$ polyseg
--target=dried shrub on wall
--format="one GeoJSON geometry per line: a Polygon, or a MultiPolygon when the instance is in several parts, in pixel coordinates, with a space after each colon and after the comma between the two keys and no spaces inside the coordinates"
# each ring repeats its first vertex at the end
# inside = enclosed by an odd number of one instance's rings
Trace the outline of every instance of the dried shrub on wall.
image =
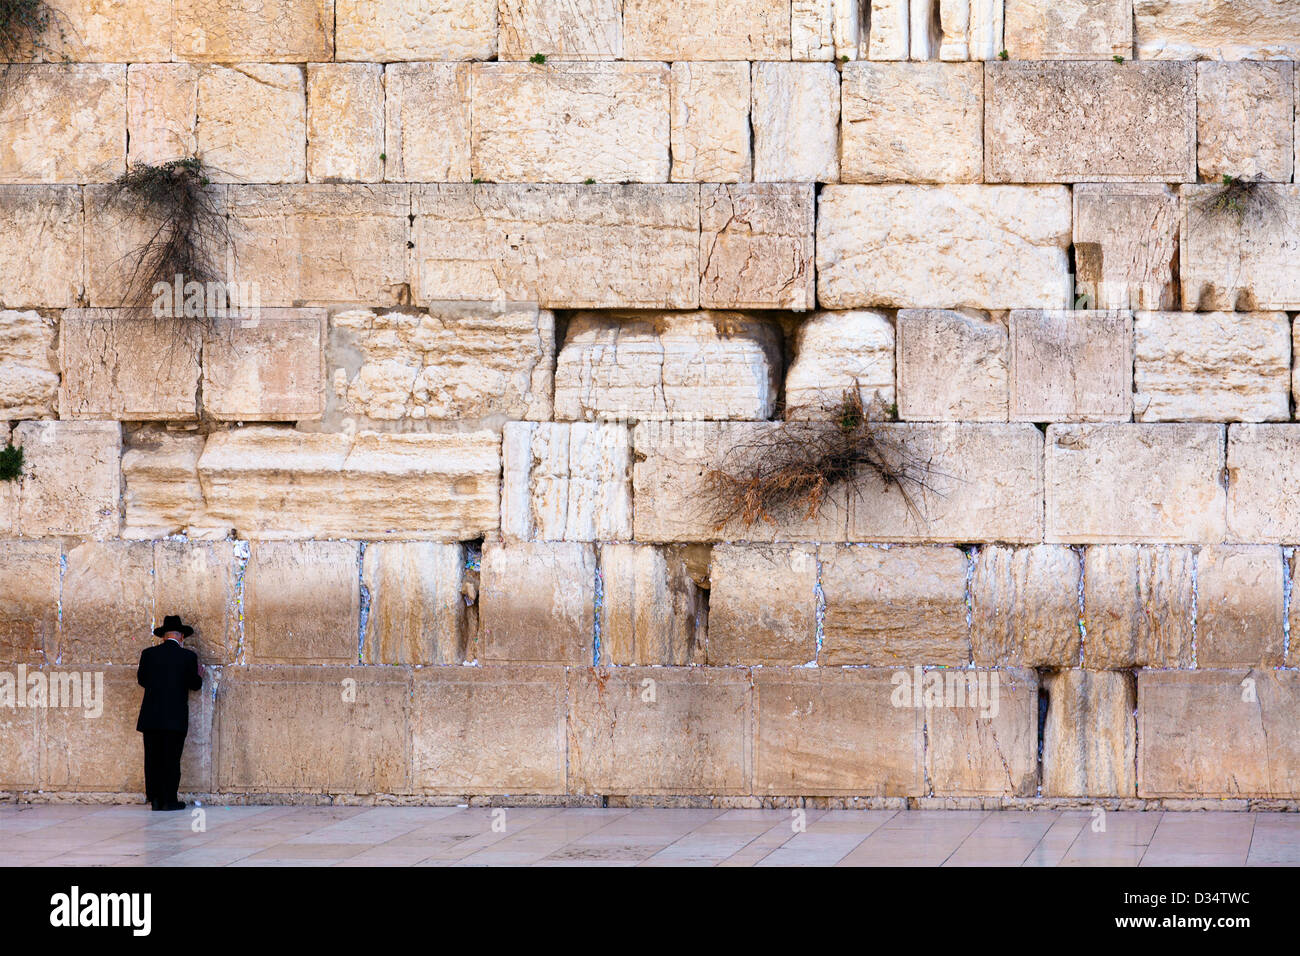
{"type": "Polygon", "coordinates": [[[1266,220],[1277,213],[1279,208],[1278,201],[1259,177],[1235,177],[1224,174],[1222,184],[1197,199],[1196,210],[1203,219],[1233,221],[1240,226],[1249,217],[1261,221],[1266,220]]]}
{"type": "Polygon", "coordinates": [[[64,16],[42,0],[0,0],[0,103],[2,103],[18,70],[27,69],[19,61],[34,58],[52,59],[55,50],[52,40],[57,35],[61,39],[65,36],[64,16]]]}

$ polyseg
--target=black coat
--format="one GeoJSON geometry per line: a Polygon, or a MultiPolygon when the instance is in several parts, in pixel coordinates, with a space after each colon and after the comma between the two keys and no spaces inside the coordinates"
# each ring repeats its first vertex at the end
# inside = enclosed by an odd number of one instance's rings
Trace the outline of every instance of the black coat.
{"type": "Polygon", "coordinates": [[[198,658],[195,652],[184,648],[173,640],[166,640],[159,644],[145,648],[141,653],[137,676],[138,682],[145,690],[136,727],[137,731],[169,730],[185,733],[188,729],[188,691],[200,689],[203,682],[198,670],[198,658]]]}

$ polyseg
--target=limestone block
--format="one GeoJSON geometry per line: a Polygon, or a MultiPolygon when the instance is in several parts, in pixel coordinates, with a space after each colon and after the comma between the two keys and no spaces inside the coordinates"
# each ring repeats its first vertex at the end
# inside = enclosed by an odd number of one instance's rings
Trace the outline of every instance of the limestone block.
{"type": "Polygon", "coordinates": [[[295,542],[253,541],[245,575],[245,636],[249,660],[261,664],[343,664],[358,662],[360,570],[357,545],[345,542],[323,541],[295,542]]]}
{"type": "Polygon", "coordinates": [[[468,63],[394,63],[384,69],[385,109],[385,180],[394,181],[468,182],[471,178],[470,157],[471,132],[470,97],[472,69],[468,63]]]}
{"type": "Polygon", "coordinates": [[[566,786],[566,683],[564,667],[498,665],[490,668],[422,668],[414,672],[414,696],[411,711],[411,780],[413,789],[429,793],[468,794],[563,794],[566,786]]]}
{"type": "Polygon", "coordinates": [[[670,132],[672,163],[670,180],[677,182],[704,182],[725,183],[750,181],[752,173],[750,112],[750,68],[747,63],[727,62],[685,62],[672,63],[670,71],[670,132]]]}
{"type": "Polygon", "coordinates": [[[847,61],[859,59],[863,52],[862,45],[867,38],[863,33],[859,0],[791,0],[791,60],[847,61]]]}
{"type": "Polygon", "coordinates": [[[258,283],[261,306],[292,306],[339,301],[395,304],[406,288],[406,265],[409,224],[409,190],[406,186],[309,184],[296,186],[238,186],[230,188],[231,227],[237,248],[239,278],[258,283]]]}
{"type": "Polygon", "coordinates": [[[795,357],[786,375],[785,400],[787,418],[814,418],[823,416],[841,401],[845,392],[856,390],[865,408],[870,408],[877,400],[887,406],[895,403],[895,331],[887,316],[873,311],[817,312],[799,326],[795,348],[795,357]]]}
{"type": "Polygon", "coordinates": [[[1047,311],[1013,310],[1010,315],[1010,418],[1014,421],[1056,422],[1063,421],[1129,421],[1133,414],[1133,319],[1131,313],[1081,310],[1047,311]]]}
{"type": "Polygon", "coordinates": [[[899,61],[909,59],[910,39],[909,33],[910,21],[909,0],[867,0],[870,4],[870,31],[868,47],[868,55],[871,60],[882,61],[899,61]]]}
{"type": "MultiPolygon", "coordinates": [[[[239,650],[242,607],[238,590],[237,575],[239,571],[234,541],[183,541],[169,540],[153,542],[154,618],[160,622],[166,615],[175,614],[195,629],[195,634],[186,640],[186,647],[195,650],[204,665],[235,664],[239,650]]],[[[341,628],[345,625],[341,619],[337,624],[341,628]]]]}
{"type": "Polygon", "coordinates": [[[711,665],[803,665],[817,660],[817,604],[818,560],[812,548],[719,544],[713,548],[710,571],[709,627],[706,662],[711,665]]]}
{"type": "Polygon", "coordinates": [[[332,60],[335,17],[333,0],[173,0],[175,37],[173,48],[177,59],[226,63],[235,62],[280,62],[295,63],[332,60]]]}
{"type": "Polygon", "coordinates": [[[84,543],[68,549],[62,580],[59,641],[57,661],[74,664],[135,664],[142,649],[157,642],[152,633],[155,618],[154,548],[151,542],[104,541],[84,543]]]}
{"type": "Polygon", "coordinates": [[[1300,489],[1300,429],[1291,424],[1232,425],[1229,430],[1227,456],[1228,512],[1228,540],[1236,542],[1290,544],[1300,541],[1300,513],[1296,506],[1300,489]]]}
{"type": "Polygon", "coordinates": [[[37,52],[33,59],[75,62],[100,62],[131,63],[171,59],[173,39],[173,3],[140,3],[133,0],[48,0],[47,6],[56,12],[57,24],[43,39],[46,49],[37,52]]]}
{"type": "Polygon", "coordinates": [[[1294,150],[1293,171],[1300,171],[1300,71],[1293,68],[1293,72],[1295,80],[1294,102],[1297,104],[1295,129],[1293,138],[1294,146],[1294,150]]]}
{"type": "Polygon", "coordinates": [[[0,788],[7,790],[38,790],[41,782],[41,755],[43,730],[47,708],[26,708],[20,709],[0,708],[0,788]]]}
{"type": "Polygon", "coordinates": [[[1196,609],[1197,667],[1261,666],[1275,667],[1284,665],[1283,554],[1277,546],[1216,545],[1200,549],[1197,560],[1197,598],[1196,609]]]}
{"type": "Polygon", "coordinates": [[[934,59],[941,44],[941,27],[939,3],[934,0],[909,0],[909,40],[910,56],[912,60],[924,61],[934,59]]]}
{"type": "Polygon", "coordinates": [[[976,666],[1047,667],[1070,667],[1080,662],[1080,604],[1081,560],[1068,546],[1040,545],[1016,548],[993,544],[980,549],[976,557],[970,586],[972,656],[976,666]]]}
{"type": "MultiPolygon", "coordinates": [[[[1300,553],[1293,548],[1287,558],[1287,572],[1289,585],[1293,595],[1300,573],[1300,553]]],[[[1293,600],[1288,603],[1288,626],[1290,633],[1300,634],[1300,603],[1293,600]]],[[[1300,666],[1300,642],[1290,641],[1287,648],[1288,653],[1285,666],[1290,667],[1300,666]]]]}
{"type": "Polygon", "coordinates": [[[1006,0],[1004,43],[1011,56],[1019,60],[1108,60],[1115,56],[1131,59],[1133,50],[1132,0],[1006,0]]]}
{"type": "Polygon", "coordinates": [[[268,539],[319,537],[457,541],[473,539],[498,526],[499,436],[489,432],[387,435],[307,434],[281,428],[251,427],[211,434],[198,465],[211,524],[238,529],[240,537],[268,539]]]}
{"type": "Polygon", "coordinates": [[[326,312],[319,309],[258,309],[256,317],[220,318],[211,321],[204,327],[202,393],[204,414],[219,421],[307,421],[320,419],[324,409],[326,312]]]}
{"type": "Polygon", "coordinates": [[[967,617],[967,557],[961,550],[951,547],[882,547],[852,545],[822,548],[820,585],[825,599],[824,634],[817,663],[825,666],[860,665],[882,666],[935,665],[966,667],[972,658],[967,617]]]}
{"type": "Polygon", "coordinates": [[[943,676],[945,685],[944,706],[926,707],[926,772],[935,796],[978,796],[982,795],[1035,796],[1038,784],[1038,679],[1034,671],[1009,669],[994,671],[929,672],[943,676]],[[948,704],[947,683],[964,684],[966,690],[964,707],[954,691],[955,707],[948,704]],[[979,693],[979,680],[986,681],[984,694],[979,693]]]}
{"type": "Polygon", "coordinates": [[[555,410],[556,419],[658,420],[675,419],[767,419],[775,408],[781,372],[781,331],[774,325],[745,315],[722,312],[691,313],[580,313],[571,319],[556,367],[555,410]]]}
{"type": "Polygon", "coordinates": [[[1300,675],[1286,670],[1237,670],[1171,671],[1143,671],[1138,674],[1138,796],[1146,798],[1171,797],[1256,797],[1293,799],[1300,790],[1300,740],[1294,732],[1300,699],[1300,675]]]}
{"type": "Polygon", "coordinates": [[[749,792],[752,768],[750,732],[751,707],[750,678],[744,670],[689,668],[572,668],[568,674],[568,790],[574,794],[736,794],[749,792]]]}
{"type": "Polygon", "coordinates": [[[385,143],[384,67],[380,64],[325,64],[307,65],[307,177],[311,182],[332,181],[376,181],[383,179],[385,143]]]}
{"type": "Polygon", "coordinates": [[[916,308],[1062,308],[1070,304],[1070,278],[1066,252],[1071,236],[1070,194],[1061,186],[1012,187],[994,186],[830,185],[820,191],[817,236],[818,303],[824,308],[891,307],[916,308]]]}
{"type": "Polygon", "coordinates": [[[56,344],[57,336],[55,321],[35,311],[0,310],[0,419],[15,420],[54,417],[59,384],[56,344]]]}
{"type": "Polygon", "coordinates": [[[369,599],[362,644],[362,661],[371,664],[458,665],[467,660],[470,636],[466,616],[466,598],[462,591],[465,563],[462,545],[427,542],[378,542],[365,547],[361,577],[369,599]]]}
{"type": "Polygon", "coordinates": [[[983,65],[978,63],[947,67],[938,61],[921,63],[856,63],[843,67],[842,115],[843,119],[841,180],[845,182],[864,183],[901,182],[978,183],[983,176],[983,65]]]}
{"type": "Polygon", "coordinates": [[[791,47],[790,0],[685,0],[667,5],[659,0],[623,0],[623,57],[628,60],[674,61],[683,60],[789,60],[791,47]]]}
{"type": "Polygon", "coordinates": [[[417,301],[502,299],[533,302],[543,308],[696,308],[699,300],[699,189],[690,185],[575,186],[567,185],[449,185],[416,187],[413,196],[415,259],[418,278],[417,301]]]}
{"type": "Polygon", "coordinates": [[[507,422],[503,431],[502,531],[507,538],[523,541],[583,541],[626,540],[632,537],[631,460],[628,428],[620,424],[507,422]]]}
{"type": "Polygon", "coordinates": [[[124,524],[121,536],[131,539],[150,539],[182,534],[201,534],[204,523],[204,495],[199,479],[198,463],[205,445],[205,437],[199,433],[149,429],[132,433],[122,456],[121,470],[123,484],[124,524]]]}
{"type": "Polygon", "coordinates": [[[970,0],[940,0],[940,20],[941,38],[938,58],[945,62],[960,62],[970,58],[970,0]]]}
{"type": "Polygon", "coordinates": [[[336,59],[358,61],[404,61],[490,59],[497,51],[497,0],[337,0],[336,5],[336,59]]]}
{"type": "Polygon", "coordinates": [[[1138,421],[1262,421],[1290,419],[1292,331],[1286,313],[1221,313],[1141,312],[1135,316],[1134,408],[1138,421]]]}
{"type": "Polygon", "coordinates": [[[104,419],[138,421],[183,421],[196,419],[200,368],[201,326],[196,320],[140,315],[133,311],[67,309],[61,316],[59,341],[59,365],[63,380],[59,390],[59,409],[61,418],[104,419]]]}
{"type": "Polygon", "coordinates": [[[1083,183],[1074,186],[1074,245],[1077,289],[1093,309],[1174,309],[1178,292],[1174,272],[1178,254],[1179,198],[1168,185],[1140,183],[1121,184],[1083,183]]]}
{"type": "Polygon", "coordinates": [[[985,69],[985,180],[991,182],[1194,182],[1196,170],[1195,67],[1189,63],[990,62],[985,69]]]}
{"type": "Polygon", "coordinates": [[[500,60],[526,60],[539,52],[551,60],[616,60],[622,58],[622,0],[578,0],[572,3],[556,4],[541,0],[498,0],[498,56],[500,60]]]}
{"type": "Polygon", "coordinates": [[[881,670],[791,669],[764,668],[754,671],[754,724],[753,749],[755,793],[800,796],[812,794],[896,797],[928,794],[924,773],[923,713],[920,708],[894,706],[890,700],[894,689],[890,672],[881,670]]]}
{"type": "Polygon", "coordinates": [[[126,113],[130,162],[156,165],[197,154],[199,114],[198,96],[199,76],[204,67],[188,63],[147,63],[133,63],[128,66],[126,113]]]}
{"type": "Polygon", "coordinates": [[[24,449],[24,469],[18,507],[18,532],[29,537],[72,535],[100,538],[115,536],[119,531],[121,430],[116,422],[45,422],[22,422],[13,428],[13,441],[24,449]]]}
{"type": "Polygon", "coordinates": [[[815,193],[813,185],[762,184],[708,185],[700,186],[700,232],[699,243],[700,305],[706,308],[760,308],[804,310],[814,308],[816,296],[814,266],[815,193]]]}
{"type": "Polygon", "coordinates": [[[594,615],[596,568],[594,549],[589,543],[515,543],[503,545],[488,541],[483,548],[480,609],[480,658],[485,662],[589,664],[593,658],[594,615]]]}
{"type": "Polygon", "coordinates": [[[1193,660],[1194,557],[1190,548],[1121,545],[1088,547],[1084,553],[1084,621],[1086,633],[1082,662],[1091,669],[1126,669],[1136,667],[1191,667],[1193,660]]]}
{"type": "Polygon", "coordinates": [[[898,413],[903,420],[942,421],[1007,421],[1009,388],[1008,372],[1009,350],[1007,325],[984,314],[942,310],[901,310],[897,317],[898,413]]]}
{"type": "MultiPolygon", "coordinates": [[[[610,665],[683,665],[703,663],[707,622],[707,590],[698,585],[692,572],[693,564],[700,563],[689,547],[660,547],[632,544],[602,544],[599,554],[600,575],[604,586],[599,612],[601,664],[610,665]]],[[[708,568],[706,548],[703,563],[708,568]]]]}
{"type": "Polygon", "coordinates": [[[238,183],[300,183],[306,179],[307,107],[304,71],[297,65],[247,64],[234,67],[211,66],[198,74],[198,119],[197,146],[214,182],[238,183]]]}
{"type": "Polygon", "coordinates": [[[1222,182],[1224,176],[1258,179],[1286,183],[1292,178],[1293,159],[1294,68],[1290,62],[1202,62],[1197,64],[1198,173],[1203,182],[1222,182]]]}
{"type": "Polygon", "coordinates": [[[1005,19],[1004,14],[1004,0],[969,0],[969,60],[993,60],[1005,49],[1004,40],[1005,19]]]}
{"type": "Polygon", "coordinates": [[[1300,309],[1300,271],[1293,267],[1300,244],[1300,186],[1261,184],[1244,210],[1214,210],[1222,185],[1183,186],[1183,216],[1181,228],[1180,269],[1183,308],[1199,311],[1226,310],[1246,311],[1300,309]]]}
{"type": "Polygon", "coordinates": [[[667,182],[670,168],[669,67],[659,63],[563,63],[540,65],[525,63],[491,63],[475,65],[473,73],[471,157],[474,177],[491,182],[667,182]]]}
{"type": "Polygon", "coordinates": [[[1044,690],[1049,700],[1043,736],[1043,768],[1042,795],[1050,797],[1133,797],[1136,793],[1136,683],[1132,674],[1121,672],[1068,669],[1050,673],[1044,677],[1044,690]]]}
{"type": "Polygon", "coordinates": [[[835,65],[830,63],[761,62],[753,64],[751,116],[754,139],[754,180],[760,182],[833,182],[839,180],[840,166],[839,157],[840,77],[835,65]]]}
{"type": "Polygon", "coordinates": [[[0,592],[6,596],[0,604],[0,662],[37,665],[56,656],[59,621],[60,570],[61,548],[58,541],[0,540],[0,592]]]}
{"type": "Polygon", "coordinates": [[[1143,59],[1197,60],[1300,59],[1300,38],[1295,27],[1295,10],[1284,0],[1236,0],[1229,4],[1212,0],[1183,0],[1175,4],[1167,0],[1134,0],[1134,17],[1138,55],[1143,59]]]}
{"type": "Polygon", "coordinates": [[[1046,441],[1046,540],[1054,542],[1151,542],[1192,543],[1222,540],[1225,530],[1225,490],[1220,480],[1224,463],[1225,434],[1221,426],[1186,423],[1049,425],[1046,441]]]}
{"type": "Polygon", "coordinates": [[[0,127],[6,132],[0,143],[0,183],[79,183],[112,181],[124,171],[126,156],[126,66],[118,64],[35,64],[5,66],[6,97],[0,102],[0,127]]]}
{"type": "Polygon", "coordinates": [[[82,192],[75,187],[0,186],[0,246],[6,250],[0,260],[0,305],[10,309],[42,307],[65,308],[76,304],[83,287],[82,249],[82,192]]]}

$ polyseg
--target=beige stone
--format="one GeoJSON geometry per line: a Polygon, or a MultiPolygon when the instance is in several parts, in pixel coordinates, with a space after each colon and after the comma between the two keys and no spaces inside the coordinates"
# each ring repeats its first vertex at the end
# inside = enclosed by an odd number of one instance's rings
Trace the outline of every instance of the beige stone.
{"type": "Polygon", "coordinates": [[[60,600],[60,628],[57,661],[70,664],[134,664],[142,650],[157,641],[152,634],[155,613],[154,550],[152,542],[87,542],[68,549],[63,573],[60,600]]]}
{"type": "Polygon", "coordinates": [[[1055,422],[1066,421],[1129,421],[1133,414],[1133,315],[1127,311],[1035,311],[1013,310],[1010,315],[1010,418],[1015,421],[1055,422]]]}
{"type": "Polygon", "coordinates": [[[870,28],[868,44],[868,56],[872,61],[899,61],[908,59],[910,48],[910,19],[909,0],[867,0],[870,5],[870,28]]]}
{"type": "Polygon", "coordinates": [[[916,308],[1062,308],[1070,304],[1070,281],[1066,250],[1071,241],[1070,190],[1060,186],[1015,187],[993,186],[831,185],[820,190],[817,233],[818,302],[824,308],[891,307],[916,308]]]}
{"type": "Polygon", "coordinates": [[[751,121],[754,139],[754,180],[760,182],[834,182],[840,178],[839,152],[840,76],[834,64],[789,62],[758,62],[752,68],[751,121]]]}
{"type": "Polygon", "coordinates": [[[132,433],[122,456],[121,469],[123,486],[124,522],[121,536],[131,539],[149,539],[181,534],[202,534],[204,523],[204,495],[199,479],[198,463],[206,441],[202,434],[149,428],[132,433]]]}
{"type": "Polygon", "coordinates": [[[203,331],[202,399],[204,414],[220,421],[309,421],[321,418],[325,405],[324,368],[326,313],[318,309],[259,309],[256,318],[242,317],[211,320],[203,331]]]}
{"type": "Polygon", "coordinates": [[[842,401],[844,393],[856,390],[865,409],[878,402],[886,406],[895,404],[895,331],[887,316],[873,311],[818,312],[800,324],[796,338],[795,355],[785,379],[785,404],[787,418],[820,418],[842,401]]]}
{"type": "Polygon", "coordinates": [[[814,307],[816,299],[814,264],[815,194],[812,185],[762,184],[708,185],[700,186],[700,232],[699,243],[700,305],[706,308],[750,308],[807,310],[814,307]]]}
{"type": "Polygon", "coordinates": [[[1011,56],[1019,60],[1108,60],[1115,56],[1131,59],[1133,50],[1132,0],[1006,0],[1004,44],[1011,56]]]}
{"type": "Polygon", "coordinates": [[[973,60],[992,60],[999,57],[1001,51],[1005,49],[1004,40],[1005,17],[1003,0],[969,0],[969,19],[968,24],[969,46],[969,58],[973,60]]]}
{"type": "Polygon", "coordinates": [[[0,143],[0,183],[75,183],[111,181],[124,172],[126,156],[126,66],[119,64],[39,64],[5,66],[6,97],[0,101],[0,127],[6,132],[0,143]]]}
{"type": "Polygon", "coordinates": [[[750,111],[750,66],[742,62],[685,62],[672,63],[670,73],[670,135],[672,162],[670,177],[673,182],[702,182],[725,183],[750,181],[752,174],[750,111]]]}
{"type": "Polygon", "coordinates": [[[490,59],[497,51],[497,0],[339,0],[336,4],[336,59],[357,61],[404,61],[490,59]]]}
{"type": "Polygon", "coordinates": [[[572,668],[568,675],[568,791],[573,794],[739,794],[748,792],[752,770],[750,731],[751,691],[749,674],[742,670],[687,668],[572,668]]]}
{"type": "Polygon", "coordinates": [[[25,467],[19,494],[17,527],[21,535],[34,537],[63,535],[101,538],[115,536],[120,526],[120,493],[121,427],[115,422],[46,422],[22,422],[13,428],[13,442],[22,447],[25,467]]]}
{"type": "Polygon", "coordinates": [[[1038,679],[1034,671],[1008,669],[993,671],[932,671],[927,674],[944,679],[944,706],[926,706],[926,771],[934,796],[1035,796],[1038,783],[1038,679]],[[948,684],[956,685],[953,694],[954,707],[948,700],[948,684]],[[965,705],[961,705],[958,687],[965,688],[965,705]],[[985,681],[985,690],[981,694],[979,681],[985,681]]]}
{"type": "Polygon", "coordinates": [[[622,0],[578,0],[572,3],[556,4],[541,0],[498,0],[498,55],[501,60],[526,60],[539,53],[551,60],[589,60],[620,59],[622,50],[622,0]]]}
{"type": "Polygon", "coordinates": [[[1084,627],[1083,663],[1090,669],[1127,669],[1135,667],[1191,667],[1193,659],[1194,556],[1190,548],[1155,546],[1116,545],[1088,547],[1084,553],[1084,627]]]}
{"type": "Polygon", "coordinates": [[[75,305],[83,289],[82,236],[82,192],[75,187],[0,186],[0,246],[7,251],[0,259],[0,305],[10,309],[44,307],[63,308],[75,305]]]}
{"type": "Polygon", "coordinates": [[[623,57],[629,60],[781,60],[790,58],[790,0],[686,0],[667,5],[657,0],[623,0],[623,57]]]}
{"type": "Polygon", "coordinates": [[[307,130],[307,101],[303,68],[296,65],[246,64],[233,67],[211,66],[198,75],[198,116],[197,147],[214,182],[245,183],[294,183],[306,180],[307,130]]]}
{"type": "Polygon", "coordinates": [[[55,321],[35,311],[0,311],[0,419],[34,419],[54,417],[59,385],[59,377],[56,348],[57,336],[55,321]]]}
{"type": "Polygon", "coordinates": [[[6,708],[0,708],[0,788],[7,790],[38,790],[41,782],[41,750],[43,729],[48,708],[6,708]]]}
{"type": "Polygon", "coordinates": [[[898,411],[903,420],[936,421],[1005,422],[1008,418],[1009,378],[1008,374],[1009,346],[1007,324],[980,313],[939,310],[901,310],[897,317],[897,341],[898,411]]]}
{"type": "Polygon", "coordinates": [[[940,46],[942,33],[940,4],[935,0],[909,0],[909,46],[911,60],[923,61],[935,59],[940,46]]]}
{"type": "Polygon", "coordinates": [[[1244,311],[1300,309],[1300,271],[1293,267],[1300,240],[1300,186],[1262,184],[1236,208],[1215,208],[1223,200],[1222,185],[1183,186],[1183,215],[1179,250],[1183,308],[1198,311],[1227,310],[1244,311]]]}
{"type": "Polygon", "coordinates": [[[238,564],[234,541],[155,541],[153,545],[154,603],[154,618],[158,621],[171,614],[179,615],[183,622],[195,628],[195,634],[186,640],[185,646],[196,651],[204,665],[236,664],[240,646],[242,608],[237,580],[238,564]]]}
{"type": "MultiPolygon", "coordinates": [[[[598,555],[603,594],[599,610],[600,640],[600,663],[607,665],[683,665],[704,663],[704,650],[707,631],[707,589],[699,587],[691,568],[699,559],[688,546],[661,547],[632,544],[602,544],[598,555]]],[[[708,565],[706,548],[703,564],[708,565]]]]}
{"type": "Polygon", "coordinates": [[[1197,579],[1196,626],[1198,667],[1262,666],[1275,667],[1284,665],[1283,554],[1277,546],[1216,545],[1200,549],[1197,559],[1197,579]]]}
{"type": "Polygon", "coordinates": [[[1136,683],[1132,674],[1121,672],[1068,669],[1045,675],[1043,688],[1050,700],[1043,733],[1042,795],[1048,797],[1133,797],[1136,793],[1136,683]]]}
{"type": "Polygon", "coordinates": [[[970,583],[972,657],[976,666],[1047,667],[1070,667],[1080,662],[1080,606],[1081,560],[1068,546],[1040,545],[1017,548],[991,544],[978,550],[970,583]]]}
{"type": "Polygon", "coordinates": [[[58,24],[42,38],[45,48],[34,59],[59,61],[66,57],[69,62],[100,62],[131,63],[171,59],[173,39],[173,3],[140,3],[135,0],[48,0],[47,6],[56,12],[58,24]]]}
{"type": "Polygon", "coordinates": [[[856,63],[843,67],[841,173],[843,182],[866,183],[903,182],[980,183],[983,172],[983,65],[976,63],[948,67],[936,61],[923,63],[856,63]]]}
{"type": "Polygon", "coordinates": [[[892,706],[892,679],[887,670],[765,669],[754,670],[754,792],[760,794],[803,796],[814,794],[891,797],[922,796],[929,792],[924,777],[924,750],[921,708],[892,706]]]}
{"type": "Polygon", "coordinates": [[[384,69],[385,108],[384,167],[386,181],[468,182],[471,178],[471,65],[462,63],[393,63],[384,69]]]}
{"type": "Polygon", "coordinates": [[[358,662],[360,570],[357,545],[345,542],[321,541],[299,542],[253,542],[245,575],[245,635],[248,658],[255,663],[342,664],[358,662]]]}
{"type": "Polygon", "coordinates": [[[1046,540],[1056,542],[1150,542],[1193,543],[1222,540],[1225,530],[1225,491],[1220,479],[1224,463],[1224,432],[1221,426],[1186,423],[1049,425],[1046,441],[1046,540]]]}
{"type": "Polygon", "coordinates": [[[574,186],[570,185],[445,185],[414,188],[416,300],[424,304],[440,300],[490,300],[529,301],[543,308],[632,308],[691,309],[699,303],[699,188],[689,185],[574,186]]]}
{"type": "Polygon", "coordinates": [[[369,599],[362,644],[362,662],[374,664],[457,665],[468,659],[470,638],[466,616],[465,561],[461,545],[431,542],[378,542],[365,547],[361,578],[369,599]]]}
{"type": "Polygon", "coordinates": [[[307,66],[306,80],[307,100],[307,179],[312,182],[353,181],[377,181],[383,178],[385,146],[384,68],[381,64],[313,64],[307,66]]]}
{"type": "Polygon", "coordinates": [[[199,121],[198,78],[204,67],[188,63],[145,63],[132,63],[128,68],[126,111],[130,162],[157,165],[170,161],[196,155],[198,151],[198,125],[199,121]]]}
{"type": "Polygon", "coordinates": [[[862,19],[859,8],[859,0],[791,0],[791,60],[844,61],[859,59],[865,52],[862,48],[867,38],[862,32],[862,19]]]}
{"type": "Polygon", "coordinates": [[[817,661],[817,607],[818,559],[812,548],[721,544],[713,547],[710,569],[709,627],[706,662],[711,665],[801,665],[817,661]]]}
{"type": "Polygon", "coordinates": [[[332,59],[335,16],[332,0],[173,0],[175,37],[173,48],[177,59],[228,63],[273,61],[293,63],[324,61],[332,59]]]}
{"type": "Polygon", "coordinates": [[[883,547],[850,545],[822,549],[820,581],[825,603],[824,631],[817,663],[825,666],[858,665],[882,666],[933,665],[964,667],[971,662],[971,648],[967,617],[967,556],[953,547],[883,547]]]}
{"type": "Polygon", "coordinates": [[[1074,186],[1074,245],[1077,293],[1091,309],[1174,309],[1178,293],[1174,274],[1178,255],[1179,201],[1176,192],[1162,183],[1082,183],[1074,186]]]}
{"type": "Polygon", "coordinates": [[[58,541],[0,540],[0,592],[6,596],[0,604],[0,662],[38,664],[57,655],[61,569],[61,547],[58,541]]]}
{"type": "Polygon", "coordinates": [[[589,543],[515,543],[503,545],[488,541],[483,549],[480,610],[480,660],[491,663],[546,663],[589,664],[593,658],[594,615],[596,568],[594,549],[589,543]]]}
{"type": "MultiPolygon", "coordinates": [[[[1293,595],[1300,576],[1300,552],[1293,548],[1287,556],[1287,568],[1288,584],[1293,595]]],[[[1288,617],[1287,622],[1289,633],[1294,634],[1300,634],[1300,603],[1292,599],[1287,604],[1288,617]]],[[[1300,641],[1288,641],[1287,649],[1288,653],[1285,666],[1294,668],[1300,665],[1300,641]]]]}
{"type": "Polygon", "coordinates": [[[1300,59],[1300,39],[1295,28],[1295,12],[1285,0],[1235,0],[1231,3],[1221,3],[1214,0],[1134,0],[1134,17],[1138,54],[1141,58],[1181,60],[1300,59]]]}
{"type": "Polygon", "coordinates": [[[1222,182],[1224,176],[1254,178],[1283,183],[1291,181],[1293,166],[1293,141],[1294,86],[1293,65],[1288,62],[1202,62],[1197,64],[1198,174],[1204,182],[1222,182]]]}
{"type": "Polygon", "coordinates": [[[970,58],[970,0],[940,0],[940,30],[941,34],[938,59],[945,62],[960,62],[970,58]]]}
{"type": "Polygon", "coordinates": [[[1293,424],[1249,424],[1230,426],[1228,436],[1226,482],[1228,487],[1228,541],[1248,543],[1300,543],[1300,512],[1297,508],[1300,494],[1300,428],[1293,424]]]}
{"type": "Polygon", "coordinates": [[[1196,152],[1195,66],[1185,63],[991,62],[985,67],[985,180],[991,182],[1195,182],[1196,152]]]}

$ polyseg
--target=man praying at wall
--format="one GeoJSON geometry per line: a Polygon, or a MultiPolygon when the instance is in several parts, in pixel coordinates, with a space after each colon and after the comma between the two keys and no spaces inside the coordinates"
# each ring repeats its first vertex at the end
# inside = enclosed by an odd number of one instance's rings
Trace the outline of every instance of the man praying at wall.
{"type": "Polygon", "coordinates": [[[167,615],[153,633],[164,641],[142,650],[137,673],[138,682],[145,690],[136,727],[143,734],[145,769],[146,795],[154,811],[182,810],[187,805],[178,799],[181,757],[188,728],[188,693],[202,687],[202,674],[196,653],[183,647],[184,640],[193,634],[193,629],[182,623],[179,616],[167,615]]]}

